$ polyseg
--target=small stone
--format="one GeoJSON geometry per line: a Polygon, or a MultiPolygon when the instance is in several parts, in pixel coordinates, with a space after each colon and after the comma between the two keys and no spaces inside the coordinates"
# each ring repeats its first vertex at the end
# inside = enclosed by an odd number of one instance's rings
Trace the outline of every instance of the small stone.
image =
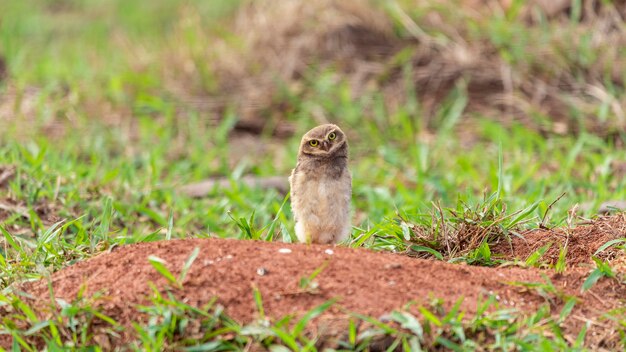
{"type": "Polygon", "coordinates": [[[397,269],[401,268],[401,264],[397,263],[388,263],[390,264],[385,264],[385,269],[397,269]]]}
{"type": "Polygon", "coordinates": [[[288,248],[281,248],[277,251],[280,253],[287,254],[292,252],[292,250],[288,248]]]}
{"type": "Polygon", "coordinates": [[[257,273],[259,276],[263,276],[267,274],[268,272],[268,270],[262,267],[260,267],[257,269],[257,273]]]}
{"type": "Polygon", "coordinates": [[[329,255],[333,255],[334,253],[335,252],[331,249],[327,249],[326,248],[325,253],[329,255]]]}
{"type": "Polygon", "coordinates": [[[214,264],[214,261],[209,259],[208,260],[204,260],[203,262],[204,266],[206,266],[214,264]]]}
{"type": "Polygon", "coordinates": [[[382,314],[378,319],[379,321],[384,323],[393,321],[391,315],[387,314],[382,314]]]}
{"type": "Polygon", "coordinates": [[[391,281],[388,281],[388,285],[391,286],[395,286],[396,284],[397,283],[393,280],[389,280],[391,281]]]}
{"type": "Polygon", "coordinates": [[[228,259],[229,259],[229,260],[233,258],[233,256],[229,254],[227,255],[223,258],[228,259]]]}

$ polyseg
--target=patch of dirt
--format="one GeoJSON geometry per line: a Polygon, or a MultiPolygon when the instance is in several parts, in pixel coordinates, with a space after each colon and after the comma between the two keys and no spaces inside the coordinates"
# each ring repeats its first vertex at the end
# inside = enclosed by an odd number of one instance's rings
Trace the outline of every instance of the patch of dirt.
{"type": "MultiPolygon", "coordinates": [[[[610,308],[624,307],[626,288],[615,280],[600,280],[591,291],[582,294],[580,288],[588,274],[588,270],[572,269],[561,275],[553,272],[513,267],[501,268],[478,267],[412,258],[398,254],[340,247],[216,239],[188,239],[128,245],[66,268],[52,275],[51,280],[55,297],[70,301],[76,298],[82,286],[86,284],[86,295],[102,292],[105,297],[97,302],[105,313],[126,326],[132,321],[143,319],[136,309],[136,304],[148,304],[151,293],[150,281],[162,290],[167,286],[166,280],[148,263],[148,256],[154,255],[166,261],[170,270],[177,275],[194,248],[198,247],[200,251],[183,284],[184,290],[172,289],[177,297],[194,306],[201,306],[216,296],[228,315],[241,323],[249,323],[258,316],[253,297],[253,287],[258,287],[262,295],[266,315],[275,318],[290,314],[300,314],[330,299],[337,298],[339,303],[324,314],[324,318],[329,321],[345,319],[345,312],[341,308],[379,318],[411,301],[427,305],[434,297],[443,299],[445,308],[450,308],[459,297],[465,297],[461,307],[470,316],[476,312],[477,300],[490,294],[497,295],[501,307],[516,308],[523,312],[533,310],[546,301],[534,291],[508,284],[512,282],[544,282],[542,275],[546,275],[558,289],[579,299],[572,314],[580,318],[568,320],[567,332],[576,334],[584,321],[588,319],[598,323],[591,326],[587,344],[610,346],[618,336],[611,324],[599,316],[610,308]],[[299,280],[325,265],[324,269],[315,279],[319,287],[314,293],[298,287],[299,280]]],[[[47,280],[22,285],[21,289],[43,302],[49,302],[49,296],[47,280]]],[[[116,344],[128,339],[133,329],[129,329],[116,344]]],[[[9,338],[0,336],[0,345],[9,346],[9,338]]],[[[562,303],[555,303],[553,312],[558,313],[562,303]]]]}
{"type": "MultiPolygon", "coordinates": [[[[0,198],[0,225],[10,217],[17,216],[26,221],[31,220],[31,210],[33,211],[45,226],[49,226],[63,219],[59,215],[55,204],[44,201],[40,201],[31,207],[27,207],[25,203],[21,201],[17,201],[12,198],[0,198]]],[[[17,225],[13,225],[14,227],[12,233],[14,234],[23,235],[31,230],[27,228],[22,229],[17,225]]]]}
{"type": "MultiPolygon", "coordinates": [[[[552,244],[539,261],[553,266],[558,261],[560,250],[565,246],[567,247],[566,264],[571,267],[586,263],[592,263],[591,258],[600,247],[609,241],[620,238],[626,238],[626,212],[611,216],[604,216],[588,221],[573,228],[540,229],[533,230],[522,233],[523,239],[513,235],[511,243],[501,242],[491,248],[492,252],[502,255],[504,259],[517,259],[524,260],[540,248],[550,243],[552,244]]],[[[615,250],[613,246],[595,255],[603,259],[611,260],[624,255],[624,251],[615,250]]]]}

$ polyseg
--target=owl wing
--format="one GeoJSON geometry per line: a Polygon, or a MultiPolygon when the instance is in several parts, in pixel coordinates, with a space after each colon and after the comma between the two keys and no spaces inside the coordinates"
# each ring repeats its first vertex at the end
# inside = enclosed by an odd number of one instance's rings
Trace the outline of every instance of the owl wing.
{"type": "Polygon", "coordinates": [[[290,189],[291,194],[293,197],[293,181],[295,172],[295,168],[293,168],[291,173],[289,177],[288,178],[290,189]]]}
{"type": "Polygon", "coordinates": [[[296,166],[292,171],[288,179],[290,187],[291,193],[290,192],[291,197],[293,197],[295,193],[294,190],[294,186],[296,175],[297,175],[300,164],[298,163],[297,162],[296,166]]]}
{"type": "Polygon", "coordinates": [[[296,221],[298,221],[297,211],[294,207],[294,202],[297,196],[294,188],[295,178],[297,177],[297,173],[298,165],[300,164],[296,164],[296,167],[292,170],[291,174],[288,178],[289,183],[290,187],[290,195],[292,207],[295,222],[296,221]]]}

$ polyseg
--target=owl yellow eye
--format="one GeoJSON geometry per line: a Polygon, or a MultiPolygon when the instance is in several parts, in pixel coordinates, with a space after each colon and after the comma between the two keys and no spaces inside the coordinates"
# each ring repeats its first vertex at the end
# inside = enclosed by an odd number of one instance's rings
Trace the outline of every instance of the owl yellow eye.
{"type": "Polygon", "coordinates": [[[331,132],[328,136],[329,141],[330,140],[334,140],[336,138],[336,134],[335,132],[331,132]]]}
{"type": "Polygon", "coordinates": [[[309,141],[310,146],[315,147],[317,147],[319,144],[320,143],[316,140],[313,140],[309,141]]]}

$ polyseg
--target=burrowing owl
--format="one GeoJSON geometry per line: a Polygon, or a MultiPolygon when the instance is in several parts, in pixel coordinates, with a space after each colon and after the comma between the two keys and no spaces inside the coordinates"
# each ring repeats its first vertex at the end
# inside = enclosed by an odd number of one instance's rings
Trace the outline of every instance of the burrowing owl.
{"type": "Polygon", "coordinates": [[[289,179],[291,190],[291,202],[296,224],[295,231],[298,238],[301,242],[312,243],[336,243],[347,238],[351,229],[350,220],[351,176],[348,167],[348,145],[346,136],[338,126],[331,124],[325,124],[316,127],[307,132],[303,137],[300,144],[297,164],[289,179]]]}

